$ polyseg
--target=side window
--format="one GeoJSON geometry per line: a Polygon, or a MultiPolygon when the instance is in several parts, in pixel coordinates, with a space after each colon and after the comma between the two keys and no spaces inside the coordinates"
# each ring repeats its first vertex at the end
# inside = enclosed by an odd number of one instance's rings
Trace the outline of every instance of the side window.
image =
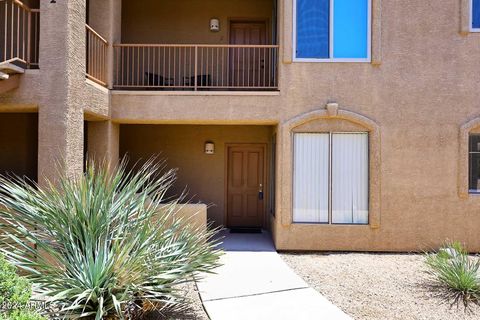
{"type": "Polygon", "coordinates": [[[471,31],[476,32],[480,32],[480,0],[471,0],[471,31]]]}
{"type": "Polygon", "coordinates": [[[295,0],[294,6],[295,10],[294,19],[294,56],[296,61],[322,61],[355,62],[370,62],[371,22],[371,0],[295,0]]]}
{"type": "Polygon", "coordinates": [[[471,134],[469,138],[469,193],[480,193],[480,134],[471,134]]]}

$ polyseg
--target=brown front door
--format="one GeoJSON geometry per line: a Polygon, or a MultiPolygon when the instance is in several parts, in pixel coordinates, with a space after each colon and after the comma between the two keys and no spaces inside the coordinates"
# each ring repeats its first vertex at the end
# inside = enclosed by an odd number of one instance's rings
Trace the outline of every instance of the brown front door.
{"type": "Polygon", "coordinates": [[[227,146],[228,150],[227,167],[227,227],[262,227],[264,215],[264,197],[263,193],[265,189],[265,169],[264,156],[265,150],[264,145],[247,144],[243,145],[227,146]]]}
{"type": "MultiPolygon", "coordinates": [[[[256,47],[257,48],[251,48],[238,47],[230,49],[229,55],[230,63],[230,82],[232,86],[239,87],[262,87],[268,81],[266,71],[268,68],[267,64],[269,60],[269,49],[256,47]]],[[[267,45],[267,29],[265,21],[251,21],[233,22],[230,23],[230,44],[235,45],[267,45]]]]}

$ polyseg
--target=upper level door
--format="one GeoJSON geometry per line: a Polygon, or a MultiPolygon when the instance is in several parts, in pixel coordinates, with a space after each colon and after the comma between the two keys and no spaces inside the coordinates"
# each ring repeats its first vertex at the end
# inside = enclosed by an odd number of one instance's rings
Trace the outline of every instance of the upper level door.
{"type": "MultiPolygon", "coordinates": [[[[230,85],[237,87],[264,87],[268,82],[269,72],[270,50],[266,48],[256,47],[240,47],[231,48],[229,53],[230,67],[230,85]]],[[[235,45],[266,45],[268,41],[267,30],[267,21],[238,21],[240,22],[230,21],[230,44],[235,45]]]]}

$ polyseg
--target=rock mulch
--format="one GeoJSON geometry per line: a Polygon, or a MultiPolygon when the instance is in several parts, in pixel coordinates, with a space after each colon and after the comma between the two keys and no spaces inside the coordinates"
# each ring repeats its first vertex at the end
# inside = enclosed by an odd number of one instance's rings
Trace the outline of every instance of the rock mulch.
{"type": "Polygon", "coordinates": [[[147,315],[146,315],[144,320],[209,320],[209,318],[203,307],[196,285],[194,281],[190,281],[178,287],[178,289],[182,291],[190,302],[188,308],[179,312],[162,312],[164,313],[156,312],[151,312],[147,315]]]}
{"type": "Polygon", "coordinates": [[[432,288],[423,262],[424,256],[417,254],[379,254],[357,253],[282,253],[282,257],[290,267],[294,269],[307,283],[325,296],[329,300],[355,319],[370,319],[408,320],[412,319],[459,320],[480,319],[480,307],[473,305],[470,311],[465,311],[463,306],[453,307],[440,296],[438,290],[432,288]]]}

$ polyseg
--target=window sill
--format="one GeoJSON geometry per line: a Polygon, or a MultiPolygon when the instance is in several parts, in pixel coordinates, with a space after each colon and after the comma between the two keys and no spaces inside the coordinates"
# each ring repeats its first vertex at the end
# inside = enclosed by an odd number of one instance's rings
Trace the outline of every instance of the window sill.
{"type": "Polygon", "coordinates": [[[313,222],[292,222],[292,225],[300,225],[305,226],[303,225],[318,226],[357,226],[361,227],[370,226],[370,224],[363,224],[357,223],[359,224],[353,223],[333,223],[321,222],[317,223],[313,222]]]}
{"type": "Polygon", "coordinates": [[[364,63],[368,64],[372,62],[373,61],[369,58],[364,59],[362,58],[341,58],[327,59],[307,58],[293,58],[292,62],[295,63],[299,62],[304,63],[356,63],[364,63]]]}

